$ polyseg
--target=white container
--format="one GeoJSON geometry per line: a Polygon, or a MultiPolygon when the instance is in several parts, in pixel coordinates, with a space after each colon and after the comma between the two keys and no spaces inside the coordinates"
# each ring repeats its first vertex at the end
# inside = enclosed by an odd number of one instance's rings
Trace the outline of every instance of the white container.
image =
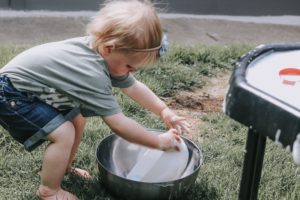
{"type": "Polygon", "coordinates": [[[180,147],[180,152],[168,152],[152,149],[147,149],[139,157],[137,161],[126,176],[129,179],[137,181],[148,182],[163,182],[175,180],[181,177],[184,172],[187,165],[189,155],[188,154],[188,150],[185,143],[181,138],[180,147]]]}

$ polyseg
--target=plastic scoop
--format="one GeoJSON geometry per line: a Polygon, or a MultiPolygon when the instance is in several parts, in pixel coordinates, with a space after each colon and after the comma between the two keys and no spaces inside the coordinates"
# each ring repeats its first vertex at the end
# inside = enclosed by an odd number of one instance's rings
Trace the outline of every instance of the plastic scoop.
{"type": "Polygon", "coordinates": [[[147,149],[140,158],[130,171],[127,176],[128,179],[139,181],[148,182],[161,182],[174,180],[180,177],[184,171],[186,167],[188,160],[189,155],[187,147],[184,141],[181,138],[180,147],[180,152],[168,152],[157,150],[151,149],[147,149]]]}

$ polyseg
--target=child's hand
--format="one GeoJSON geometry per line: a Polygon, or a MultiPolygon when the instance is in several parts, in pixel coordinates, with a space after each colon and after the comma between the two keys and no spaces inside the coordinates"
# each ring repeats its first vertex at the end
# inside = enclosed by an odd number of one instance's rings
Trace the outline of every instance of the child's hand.
{"type": "Polygon", "coordinates": [[[178,133],[185,132],[189,133],[190,131],[191,126],[186,120],[184,117],[181,117],[177,115],[171,110],[167,107],[161,111],[160,115],[164,122],[167,126],[169,128],[173,128],[177,129],[178,133]]]}
{"type": "Polygon", "coordinates": [[[165,151],[180,151],[180,149],[179,145],[181,141],[180,138],[179,134],[176,129],[170,129],[168,132],[158,135],[159,141],[159,149],[165,151]]]}

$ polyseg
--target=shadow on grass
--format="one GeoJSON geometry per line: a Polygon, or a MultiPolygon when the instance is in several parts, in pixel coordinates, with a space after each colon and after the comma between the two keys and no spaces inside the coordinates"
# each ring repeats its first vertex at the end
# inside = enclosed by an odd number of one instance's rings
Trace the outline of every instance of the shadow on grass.
{"type": "MultiPolygon", "coordinates": [[[[65,176],[63,181],[62,184],[62,188],[74,194],[81,200],[117,200],[117,199],[110,195],[106,190],[100,183],[98,179],[99,178],[93,178],[90,180],[86,180],[88,179],[81,178],[75,175],[69,175],[65,176]]],[[[32,194],[28,194],[23,196],[20,200],[35,200],[39,199],[34,195],[33,191],[32,194]]]]}
{"type": "MultiPolygon", "coordinates": [[[[111,195],[104,186],[100,184],[98,177],[92,178],[91,180],[87,180],[83,178],[78,177],[74,175],[66,175],[61,186],[65,189],[76,195],[80,200],[120,200],[120,199],[111,195]]],[[[210,185],[205,181],[201,181],[198,179],[191,187],[180,199],[184,197],[185,200],[212,200],[221,199],[216,189],[210,185]]],[[[33,194],[23,196],[20,200],[33,200],[38,199],[34,196],[34,192],[33,194]]]]}
{"type": "Polygon", "coordinates": [[[83,178],[81,178],[75,175],[68,175],[63,183],[63,187],[68,188],[70,192],[71,192],[77,196],[80,200],[115,200],[115,198],[108,193],[105,188],[101,185],[99,180],[97,176],[96,176],[90,180],[87,180],[83,178]]]}
{"type": "MultiPolygon", "coordinates": [[[[63,184],[66,188],[70,188],[70,191],[77,195],[81,200],[119,200],[119,198],[112,196],[104,186],[100,184],[98,177],[91,180],[85,180],[74,176],[70,176],[67,184],[63,184]]],[[[197,180],[185,194],[183,195],[184,199],[189,200],[215,200],[220,199],[220,197],[218,193],[216,188],[212,187],[210,184],[205,181],[200,181],[197,180]]]]}
{"type": "Polygon", "coordinates": [[[206,181],[200,180],[199,181],[197,180],[195,184],[190,188],[184,196],[184,199],[189,200],[215,200],[220,199],[220,197],[218,193],[216,188],[215,188],[210,185],[206,181]]]}
{"type": "MultiPolygon", "coordinates": [[[[69,182],[68,180],[69,187],[65,183],[65,187],[70,188],[70,191],[77,195],[81,200],[119,200],[119,198],[117,197],[112,196],[104,186],[100,184],[99,178],[95,178],[89,181],[80,179],[77,177],[70,177],[69,182]]],[[[205,182],[197,182],[182,196],[187,200],[213,200],[220,199],[217,190],[207,183],[205,182]]]]}

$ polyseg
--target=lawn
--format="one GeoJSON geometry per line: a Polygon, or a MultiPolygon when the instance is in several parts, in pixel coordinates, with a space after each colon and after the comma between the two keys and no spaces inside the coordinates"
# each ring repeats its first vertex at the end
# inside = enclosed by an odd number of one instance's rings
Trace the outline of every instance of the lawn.
{"type": "MultiPolygon", "coordinates": [[[[247,128],[232,120],[220,112],[204,114],[201,119],[205,122],[201,129],[197,131],[196,136],[193,140],[200,148],[204,155],[204,162],[195,183],[186,194],[184,199],[189,200],[203,199],[207,200],[228,199],[238,199],[239,186],[246,138],[247,128]]],[[[215,76],[232,70],[235,62],[239,57],[254,47],[250,45],[214,46],[179,46],[173,44],[170,51],[155,67],[151,66],[135,72],[135,76],[146,84],[157,94],[163,98],[171,97],[183,90],[193,92],[194,89],[203,87],[207,80],[215,76]]],[[[39,184],[39,174],[41,167],[41,158],[46,144],[31,153],[26,152],[22,146],[13,141],[7,132],[0,127],[0,199],[34,199],[34,194],[39,184]]],[[[300,199],[300,173],[298,168],[293,162],[290,153],[268,140],[266,150],[259,193],[259,199],[269,200],[280,199],[295,200],[300,199]]],[[[75,164],[90,171],[93,176],[93,180],[84,180],[67,174],[61,186],[74,193],[82,200],[110,200],[117,199],[112,196],[99,184],[97,164],[95,156],[96,149],[101,139],[110,134],[109,128],[97,117],[89,118],[75,164]]],[[[114,90],[115,94],[123,108],[125,114],[135,119],[147,127],[161,129],[165,128],[160,120],[121,94],[118,90],[114,90]]],[[[11,46],[1,46],[0,51],[0,66],[2,66],[18,53],[29,47],[11,46]]]]}

